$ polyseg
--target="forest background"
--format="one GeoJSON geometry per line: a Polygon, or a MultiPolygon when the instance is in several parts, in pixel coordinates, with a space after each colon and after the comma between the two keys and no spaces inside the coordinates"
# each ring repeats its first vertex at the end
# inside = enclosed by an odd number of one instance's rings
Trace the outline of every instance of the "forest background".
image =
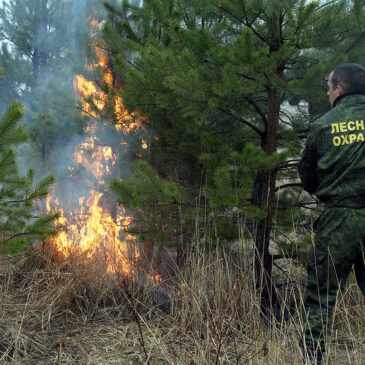
{"type": "Polygon", "coordinates": [[[0,110],[6,112],[0,127],[1,147],[1,249],[9,254],[23,251],[57,232],[52,223],[59,215],[39,214],[39,199],[45,196],[50,185],[57,179],[56,189],[58,196],[70,196],[68,167],[75,147],[87,133],[84,128],[89,118],[73,91],[74,75],[81,73],[94,80],[110,101],[100,110],[97,95],[87,100],[94,119],[108,121],[111,126],[137,123],[140,127],[128,131],[107,129],[100,138],[101,143],[116,145],[127,140],[128,152],[118,155],[119,163],[108,189],[115,203],[122,204],[134,218],[128,232],[137,235],[143,244],[144,255],[150,263],[157,261],[156,252],[166,248],[176,253],[176,266],[182,268],[190,262],[192,254],[225,251],[235,254],[239,245],[249,248],[253,270],[252,291],[257,297],[261,313],[269,317],[273,308],[280,312],[281,304],[272,276],[275,259],[293,258],[305,264],[305,251],[312,244],[311,224],[321,210],[315,199],[303,192],[296,169],[310,123],[329,109],[326,78],[335,65],[346,62],[362,62],[365,36],[365,15],[364,0],[314,2],[295,0],[266,1],[218,0],[211,1],[159,0],[120,2],[50,0],[2,1],[0,13],[0,65],[3,71],[0,77],[0,110]],[[108,67],[112,73],[112,83],[105,82],[101,68],[86,69],[84,64],[98,58],[92,46],[96,42],[107,55],[108,67]],[[110,107],[115,96],[121,96],[128,112],[123,119],[110,107]],[[99,25],[90,33],[90,18],[97,18],[99,25]],[[13,98],[24,105],[24,117],[20,106],[13,98]]]}

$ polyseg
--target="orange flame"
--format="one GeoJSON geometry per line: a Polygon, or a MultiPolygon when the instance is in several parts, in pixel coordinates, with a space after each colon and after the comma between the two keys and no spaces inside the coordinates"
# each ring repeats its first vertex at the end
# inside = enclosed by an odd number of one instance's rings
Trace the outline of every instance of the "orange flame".
{"type": "MultiPolygon", "coordinates": [[[[98,118],[106,105],[110,102],[114,107],[115,127],[118,131],[122,131],[125,133],[129,133],[142,127],[141,120],[146,120],[136,112],[130,113],[128,111],[124,106],[122,97],[118,94],[112,97],[112,99],[108,101],[108,96],[102,91],[97,88],[95,82],[86,80],[83,75],[75,75],[74,86],[75,91],[80,98],[82,105],[82,111],[83,115],[92,116],[90,117],[98,118]],[[92,99],[94,104],[95,108],[90,104],[89,99],[92,99]]],[[[95,52],[97,60],[91,64],[87,64],[86,66],[91,72],[101,68],[103,74],[102,79],[109,88],[112,88],[114,83],[114,77],[108,66],[108,58],[105,50],[98,44],[95,48],[95,52]]]]}
{"type": "MultiPolygon", "coordinates": [[[[109,213],[100,206],[100,200],[104,194],[91,189],[90,196],[86,202],[81,197],[79,210],[70,223],[66,217],[62,215],[59,219],[58,223],[62,225],[67,225],[67,231],[63,231],[56,237],[50,240],[60,255],[62,259],[66,259],[76,253],[85,259],[89,259],[98,257],[103,259],[107,272],[112,273],[122,273],[129,276],[134,274],[133,261],[138,258],[140,252],[135,248],[131,253],[126,241],[120,241],[120,233],[123,227],[119,225],[114,221],[109,213]],[[132,255],[134,260],[130,260],[132,255]]],[[[133,237],[128,238],[133,240],[133,237]]]]}
{"type": "MultiPolygon", "coordinates": [[[[56,237],[49,239],[57,251],[59,259],[64,260],[76,254],[86,259],[97,258],[102,258],[108,273],[122,273],[126,275],[132,275],[134,271],[131,256],[136,259],[140,256],[136,245],[130,253],[127,242],[120,239],[121,232],[131,224],[131,217],[120,215],[118,224],[112,217],[109,211],[103,208],[102,200],[103,196],[102,192],[91,189],[88,198],[82,196],[78,201],[78,208],[74,211],[68,213],[66,217],[57,199],[53,201],[47,199],[46,206],[48,211],[58,210],[62,216],[58,219],[58,225],[67,227],[67,231],[63,231],[56,237]]],[[[74,159],[76,163],[82,165],[85,169],[93,174],[101,187],[105,184],[103,178],[111,172],[111,168],[116,162],[116,157],[110,146],[98,146],[99,139],[93,135],[87,138],[75,148],[74,159]]],[[[135,236],[127,235],[127,240],[135,240],[135,236]]]]}
{"type": "Polygon", "coordinates": [[[76,149],[74,155],[75,161],[79,164],[81,164],[97,178],[100,184],[104,184],[104,181],[100,179],[105,175],[110,174],[110,168],[109,164],[116,165],[116,158],[115,154],[113,154],[111,146],[100,146],[95,143],[99,140],[94,136],[90,136],[85,139],[76,149]]]}
{"type": "Polygon", "coordinates": [[[82,99],[82,114],[96,118],[99,118],[99,113],[94,109],[91,103],[86,101],[87,98],[92,98],[93,103],[97,110],[101,111],[105,107],[107,100],[106,95],[101,91],[97,89],[95,83],[91,81],[86,80],[83,75],[76,75],[74,79],[74,88],[76,92],[82,99]]]}
{"type": "Polygon", "coordinates": [[[97,28],[99,25],[100,24],[98,20],[94,19],[92,19],[92,21],[90,23],[92,27],[93,28],[97,28]]]}
{"type": "MultiPolygon", "coordinates": [[[[121,240],[121,233],[130,226],[132,218],[123,212],[116,213],[117,217],[113,218],[109,210],[105,208],[107,199],[102,192],[105,188],[105,178],[112,173],[113,167],[116,163],[116,156],[111,146],[102,145],[97,136],[97,124],[91,119],[85,129],[89,134],[76,148],[74,152],[74,162],[92,174],[98,183],[99,187],[90,189],[88,197],[84,196],[78,199],[78,206],[75,210],[64,213],[57,199],[47,199],[46,207],[48,211],[58,210],[61,215],[58,220],[58,224],[67,228],[56,237],[51,238],[50,241],[56,249],[61,260],[65,260],[77,253],[86,259],[103,258],[108,273],[122,273],[130,276],[134,274],[133,260],[140,256],[137,244],[130,250],[131,245],[127,244],[126,240],[136,242],[136,238],[129,234],[125,234],[125,240],[121,240]]],[[[128,133],[141,127],[142,118],[137,112],[130,114],[123,105],[123,101],[120,95],[108,96],[92,81],[88,81],[83,75],[79,74],[74,76],[74,89],[81,103],[82,114],[93,118],[98,119],[106,106],[110,104],[114,106],[115,127],[117,131],[128,133]]],[[[95,46],[96,61],[85,66],[91,71],[102,70],[104,83],[110,88],[115,84],[113,74],[108,68],[108,58],[106,53],[99,44],[95,46]]],[[[78,170],[75,166],[69,169],[74,179],[78,180],[78,170]]],[[[162,279],[156,273],[150,277],[153,282],[158,282],[162,279]]],[[[99,27],[99,22],[94,19],[90,21],[92,29],[99,27]]],[[[146,140],[142,140],[142,148],[147,149],[148,145],[146,140]]],[[[127,143],[122,141],[121,145],[127,143]]]]}

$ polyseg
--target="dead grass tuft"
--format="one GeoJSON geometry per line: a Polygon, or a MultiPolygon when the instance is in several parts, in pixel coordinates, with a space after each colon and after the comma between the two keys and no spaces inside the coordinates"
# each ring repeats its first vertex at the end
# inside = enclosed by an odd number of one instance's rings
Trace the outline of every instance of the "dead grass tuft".
{"type": "MultiPolygon", "coordinates": [[[[218,252],[210,254],[191,254],[188,258],[184,269],[176,272],[174,277],[157,288],[148,287],[142,280],[107,275],[100,264],[93,262],[82,264],[76,257],[58,265],[40,251],[35,251],[32,257],[19,257],[15,265],[7,256],[0,259],[0,364],[174,364],[178,365],[203,364],[302,364],[299,342],[301,324],[299,312],[302,288],[293,288],[294,283],[288,279],[286,286],[281,284],[280,291],[284,302],[296,305],[296,311],[289,320],[269,325],[260,319],[257,300],[252,290],[252,275],[250,266],[244,255],[240,256],[218,252]],[[168,294],[171,301],[171,309],[168,313],[161,311],[161,302],[158,298],[161,293],[168,294]]],[[[339,299],[336,309],[332,335],[326,364],[346,364],[363,365],[365,361],[364,341],[365,305],[362,295],[356,285],[350,285],[339,299]]]]}

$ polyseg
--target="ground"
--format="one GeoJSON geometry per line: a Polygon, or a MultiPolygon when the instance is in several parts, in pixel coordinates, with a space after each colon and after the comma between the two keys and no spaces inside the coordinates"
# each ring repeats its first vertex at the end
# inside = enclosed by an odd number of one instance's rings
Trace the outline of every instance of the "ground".
{"type": "MultiPolygon", "coordinates": [[[[294,315],[288,321],[269,326],[260,319],[255,301],[248,292],[249,277],[228,278],[221,259],[203,263],[196,275],[190,271],[190,280],[185,279],[169,313],[160,310],[159,305],[142,286],[128,280],[121,281],[109,276],[95,275],[91,267],[83,267],[69,263],[60,266],[38,257],[19,257],[14,265],[8,257],[0,257],[0,364],[17,364],[21,365],[42,364],[175,364],[179,365],[206,364],[281,364],[302,364],[299,342],[300,324],[299,316],[294,315]],[[203,266],[208,272],[202,272],[203,266]]],[[[333,365],[350,364],[365,365],[365,303],[355,284],[350,284],[345,294],[340,299],[337,307],[327,363],[333,365]]]]}

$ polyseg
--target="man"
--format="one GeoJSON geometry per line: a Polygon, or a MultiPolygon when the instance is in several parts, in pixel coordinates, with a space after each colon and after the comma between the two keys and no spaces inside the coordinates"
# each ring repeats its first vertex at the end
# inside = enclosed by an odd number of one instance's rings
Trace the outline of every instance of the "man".
{"type": "Polygon", "coordinates": [[[303,155],[298,171],[306,191],[317,196],[326,208],[314,225],[315,245],[310,254],[308,269],[307,295],[305,301],[305,340],[306,350],[313,364],[320,364],[325,347],[326,339],[329,330],[338,290],[342,290],[353,265],[355,270],[357,282],[365,296],[364,244],[365,240],[365,68],[358,64],[348,63],[337,67],[330,73],[328,83],[328,93],[332,109],[312,124],[303,155]]]}

